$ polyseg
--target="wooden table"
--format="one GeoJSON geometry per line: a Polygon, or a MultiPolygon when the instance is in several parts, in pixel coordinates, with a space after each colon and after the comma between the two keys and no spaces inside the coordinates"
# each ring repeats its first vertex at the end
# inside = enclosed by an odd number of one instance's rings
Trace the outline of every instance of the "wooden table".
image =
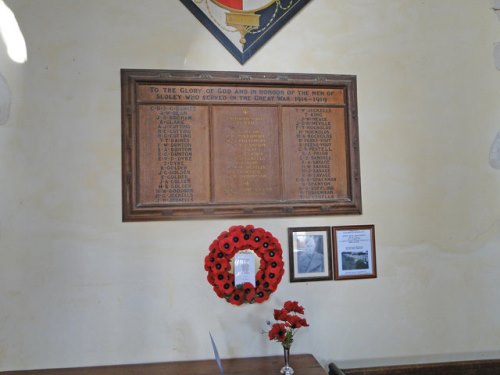
{"type": "MultiPolygon", "coordinates": [[[[188,361],[142,364],[108,366],[58,369],[15,371],[2,372],[2,375],[87,375],[183,375],[218,375],[219,371],[217,366],[215,360],[200,360],[196,361],[188,361]]],[[[240,358],[230,359],[223,359],[222,363],[225,375],[280,375],[280,370],[283,365],[283,356],[271,356],[267,357],[240,358]]],[[[295,375],[323,375],[328,374],[311,354],[304,354],[302,355],[292,355],[290,359],[290,365],[295,371],[295,375]]]]}

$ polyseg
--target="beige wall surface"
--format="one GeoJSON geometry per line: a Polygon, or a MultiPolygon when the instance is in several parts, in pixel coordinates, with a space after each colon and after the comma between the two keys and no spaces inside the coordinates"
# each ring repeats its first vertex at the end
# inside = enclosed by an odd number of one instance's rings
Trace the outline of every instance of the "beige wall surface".
{"type": "Polygon", "coordinates": [[[500,37],[500,24],[488,0],[313,0],[242,67],[180,2],[159,0],[5,0],[15,14],[26,39],[29,60],[24,64],[11,63],[0,41],[0,71],[9,84],[12,95],[10,120],[0,127],[0,370],[198,359],[212,357],[208,331],[215,337],[222,358],[281,354],[281,347],[261,334],[274,310],[289,298],[302,302],[311,327],[298,332],[291,353],[313,353],[324,366],[331,360],[354,365],[401,361],[405,358],[435,359],[499,357],[500,345],[500,171],[489,164],[490,148],[500,128],[500,73],[494,65],[493,50],[500,37]],[[121,222],[121,167],[120,68],[256,71],[343,74],[357,74],[363,205],[363,215],[312,217],[130,223],[121,222]],[[288,283],[288,260],[285,255],[286,274],[276,293],[264,304],[235,307],[216,297],[207,282],[203,262],[211,241],[221,232],[234,224],[253,224],[271,231],[287,251],[287,227],[374,224],[376,229],[378,278],[366,280],[288,283]]]}

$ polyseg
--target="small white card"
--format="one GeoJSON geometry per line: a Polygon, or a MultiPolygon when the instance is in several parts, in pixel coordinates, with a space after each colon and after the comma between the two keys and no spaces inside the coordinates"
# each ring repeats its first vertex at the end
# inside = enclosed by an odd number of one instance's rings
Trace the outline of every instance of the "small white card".
{"type": "Polygon", "coordinates": [[[238,252],[234,257],[234,265],[235,285],[239,286],[247,282],[251,283],[255,288],[255,257],[254,253],[250,253],[238,252]]]}

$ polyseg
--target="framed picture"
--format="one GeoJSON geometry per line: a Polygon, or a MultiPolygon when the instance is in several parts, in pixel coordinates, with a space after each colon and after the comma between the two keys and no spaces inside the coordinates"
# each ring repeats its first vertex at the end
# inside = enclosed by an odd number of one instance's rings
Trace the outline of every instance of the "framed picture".
{"type": "Polygon", "coordinates": [[[332,227],[334,255],[334,280],[370,278],[377,278],[375,244],[375,232],[374,225],[359,225],[355,226],[332,227]]]}
{"type": "Polygon", "coordinates": [[[289,252],[290,274],[290,282],[316,281],[333,279],[332,272],[332,259],[331,236],[330,227],[308,227],[306,228],[288,228],[289,252]]]}

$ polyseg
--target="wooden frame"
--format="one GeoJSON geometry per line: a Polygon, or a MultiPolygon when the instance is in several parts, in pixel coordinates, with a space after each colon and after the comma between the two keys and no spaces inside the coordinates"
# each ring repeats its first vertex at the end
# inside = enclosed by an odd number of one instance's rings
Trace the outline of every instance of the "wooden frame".
{"type": "Polygon", "coordinates": [[[134,70],[123,69],[121,73],[122,95],[122,221],[137,221],[255,217],[272,217],[351,214],[361,214],[361,184],[360,180],[356,82],[356,76],[232,72],[134,70]]]}
{"type": "Polygon", "coordinates": [[[329,227],[301,227],[299,228],[288,228],[289,255],[290,273],[290,282],[320,281],[333,279],[332,272],[332,259],[331,236],[329,227]]]}
{"type": "Polygon", "coordinates": [[[375,240],[375,230],[374,225],[356,225],[352,226],[341,226],[333,227],[332,231],[334,255],[334,276],[335,280],[372,278],[377,278],[375,240]]]}

